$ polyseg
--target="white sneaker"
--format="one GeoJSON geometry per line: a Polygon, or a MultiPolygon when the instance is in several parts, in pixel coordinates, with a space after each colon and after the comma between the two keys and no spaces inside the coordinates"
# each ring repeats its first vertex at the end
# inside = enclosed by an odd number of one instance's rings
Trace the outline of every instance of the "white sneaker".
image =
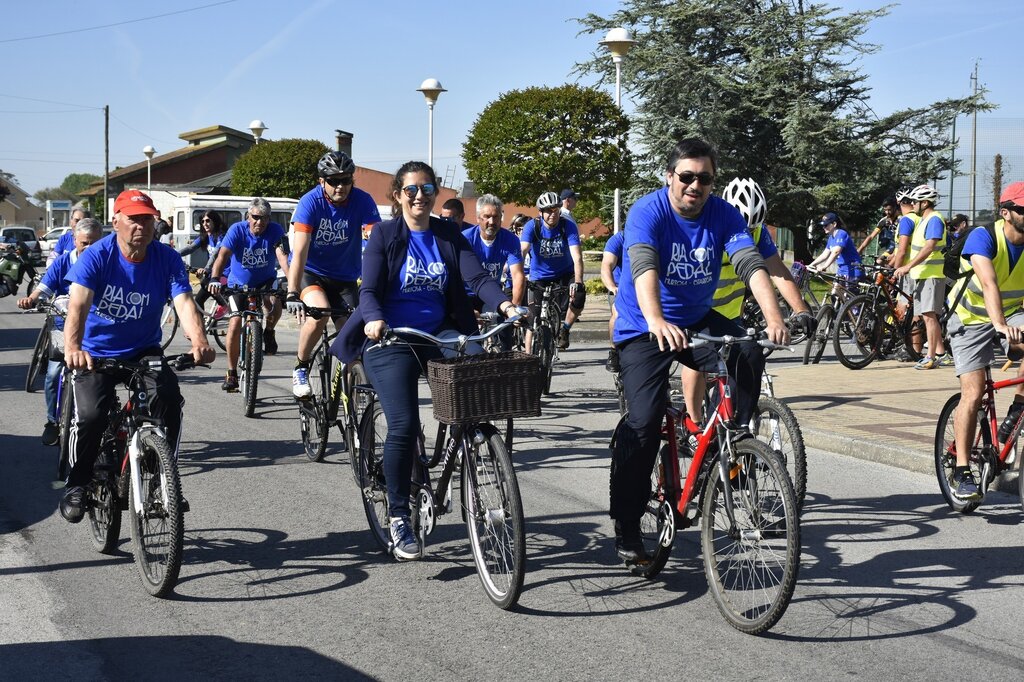
{"type": "Polygon", "coordinates": [[[311,395],[311,389],[308,380],[308,369],[299,367],[293,370],[293,395],[299,399],[308,399],[311,395]]]}

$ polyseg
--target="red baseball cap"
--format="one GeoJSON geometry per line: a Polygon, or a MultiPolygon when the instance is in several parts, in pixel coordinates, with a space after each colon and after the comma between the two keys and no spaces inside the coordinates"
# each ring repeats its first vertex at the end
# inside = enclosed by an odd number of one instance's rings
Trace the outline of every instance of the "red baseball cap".
{"type": "Polygon", "coordinates": [[[160,213],[155,207],[151,198],[147,195],[139,190],[127,190],[120,193],[115,201],[114,208],[114,213],[122,213],[126,215],[143,215],[147,214],[159,217],[160,213]]]}
{"type": "Polygon", "coordinates": [[[999,203],[1001,204],[1009,202],[1019,206],[1024,206],[1024,182],[1018,181],[1010,184],[1005,188],[1000,196],[999,203]]]}

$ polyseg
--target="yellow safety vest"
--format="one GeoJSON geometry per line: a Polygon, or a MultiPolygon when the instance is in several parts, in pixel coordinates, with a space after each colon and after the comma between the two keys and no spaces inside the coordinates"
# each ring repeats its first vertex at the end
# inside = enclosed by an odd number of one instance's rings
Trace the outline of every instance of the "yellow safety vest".
{"type": "MultiPolygon", "coordinates": [[[[910,212],[901,217],[909,218],[913,223],[915,231],[922,218],[914,212],[910,212]]],[[[911,250],[908,249],[903,258],[901,265],[906,265],[911,260],[911,250]]],[[[896,237],[896,242],[898,247],[900,235],[897,228],[896,237]]],[[[913,231],[911,234],[911,241],[913,238],[913,231]]],[[[897,226],[899,222],[897,221],[897,226]]]]}
{"type": "Polygon", "coordinates": [[[945,222],[939,212],[934,212],[927,220],[921,217],[915,227],[910,246],[910,258],[913,259],[923,248],[926,244],[925,231],[926,225],[936,216],[942,224],[943,234],[935,245],[934,249],[925,261],[915,266],[910,270],[910,274],[913,279],[918,280],[933,278],[944,278],[943,270],[944,260],[942,249],[946,245],[945,222]]]}
{"type": "MultiPolygon", "coordinates": [[[[1000,292],[1004,317],[1008,317],[1020,309],[1024,300],[1024,256],[1015,264],[1014,269],[1010,271],[1009,251],[1006,238],[1003,231],[1004,221],[1000,219],[995,224],[995,237],[997,252],[992,262],[1000,292]]],[[[976,273],[971,279],[955,311],[964,325],[986,324],[992,322],[985,307],[982,285],[976,273]]],[[[949,304],[953,303],[951,294],[949,304]]]]}
{"type": "MultiPolygon", "coordinates": [[[[722,262],[718,286],[713,296],[712,306],[714,310],[731,320],[739,318],[742,312],[742,308],[746,290],[745,284],[737,274],[727,254],[723,251],[722,262]]],[[[760,239],[763,223],[754,228],[752,236],[756,248],[760,239]]]]}

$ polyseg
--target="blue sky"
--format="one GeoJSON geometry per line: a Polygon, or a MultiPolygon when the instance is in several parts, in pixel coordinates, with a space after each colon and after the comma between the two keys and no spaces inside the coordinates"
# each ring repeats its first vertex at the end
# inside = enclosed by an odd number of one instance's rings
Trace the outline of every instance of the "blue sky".
{"type": "MultiPolygon", "coordinates": [[[[457,182],[466,179],[460,157],[462,143],[479,112],[503,92],[536,85],[554,86],[571,80],[572,67],[598,50],[595,36],[580,36],[575,18],[590,12],[608,16],[620,3],[609,0],[574,2],[557,0],[410,2],[403,0],[384,2],[232,0],[173,0],[157,4],[115,0],[93,3],[46,1],[8,3],[4,10],[0,62],[6,65],[0,88],[0,169],[13,173],[28,192],[59,184],[69,172],[103,173],[103,104],[111,105],[111,168],[143,160],[141,149],[148,144],[161,153],[183,146],[179,133],[217,123],[246,131],[251,119],[263,119],[270,139],[286,137],[316,138],[332,146],[336,127],[353,132],[356,163],[390,172],[409,158],[426,158],[427,109],[417,88],[423,79],[435,76],[447,89],[435,108],[434,150],[436,170],[457,182]],[[23,38],[61,32],[53,37],[23,38]]],[[[975,59],[980,59],[980,80],[1000,108],[992,117],[1024,117],[1017,29],[1024,20],[1024,2],[1005,0],[978,0],[968,3],[909,0],[873,24],[865,39],[883,45],[879,53],[861,58],[873,88],[872,105],[880,115],[909,104],[966,94],[975,59]]],[[[837,3],[846,9],[877,7],[882,3],[856,1],[837,3]]],[[[960,138],[969,144],[966,124],[960,138]]]]}

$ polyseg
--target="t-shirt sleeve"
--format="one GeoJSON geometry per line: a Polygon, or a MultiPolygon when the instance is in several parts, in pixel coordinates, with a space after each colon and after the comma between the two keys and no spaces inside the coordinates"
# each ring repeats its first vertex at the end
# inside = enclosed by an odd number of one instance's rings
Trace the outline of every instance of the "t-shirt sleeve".
{"type": "Polygon", "coordinates": [[[742,248],[754,248],[755,244],[749,232],[747,223],[743,219],[738,210],[730,206],[730,210],[718,210],[719,220],[724,226],[723,233],[724,249],[730,257],[742,248]]]}
{"type": "Polygon", "coordinates": [[[945,233],[945,228],[940,218],[936,216],[932,216],[929,220],[925,230],[925,239],[928,240],[932,239],[941,240],[945,233]]]}
{"type": "Polygon", "coordinates": [[[767,227],[762,226],[760,236],[757,245],[758,251],[763,258],[768,258],[778,253],[778,249],[767,228],[767,227]]]}
{"type": "Polygon", "coordinates": [[[54,293],[62,287],[61,274],[64,269],[61,262],[63,254],[47,268],[40,281],[40,286],[45,292],[54,293]]]}
{"type": "Polygon", "coordinates": [[[622,260],[623,241],[624,233],[621,231],[612,236],[606,243],[604,251],[615,255],[618,260],[622,260]]]}
{"type": "Polygon", "coordinates": [[[507,231],[503,231],[499,233],[505,243],[503,250],[507,251],[508,255],[506,261],[507,265],[515,265],[523,262],[519,241],[513,233],[507,231]]]}
{"type": "Polygon", "coordinates": [[[521,243],[533,244],[532,243],[534,239],[535,221],[531,220],[524,225],[520,240],[521,243]]]}
{"type": "Polygon", "coordinates": [[[223,248],[235,253],[238,251],[238,246],[240,231],[233,227],[227,232],[227,234],[218,248],[223,248]]]}
{"type": "Polygon", "coordinates": [[[997,253],[997,247],[986,229],[982,228],[975,228],[969,234],[965,242],[961,255],[962,258],[969,260],[972,255],[981,255],[991,260],[994,259],[997,253]]]}
{"type": "Polygon", "coordinates": [[[192,289],[187,270],[183,262],[171,248],[168,253],[174,257],[168,258],[168,266],[170,277],[170,294],[172,299],[183,293],[192,293],[192,289]]]}
{"type": "Polygon", "coordinates": [[[365,195],[364,204],[363,216],[361,220],[363,226],[372,225],[381,222],[381,218],[375,202],[370,195],[365,195]]]}
{"type": "Polygon", "coordinates": [[[848,233],[844,230],[837,230],[834,234],[834,245],[842,249],[846,248],[850,243],[850,237],[848,233]]]}
{"type": "Polygon", "coordinates": [[[569,246],[580,246],[581,242],[580,241],[578,226],[573,220],[566,219],[566,230],[567,242],[569,246]]]}
{"type": "MultiPolygon", "coordinates": [[[[77,284],[91,290],[95,293],[100,285],[101,260],[99,257],[100,249],[85,249],[65,277],[65,281],[77,284]]],[[[178,258],[183,267],[183,262],[178,258]]]]}
{"type": "Polygon", "coordinates": [[[652,201],[640,206],[634,206],[627,215],[625,226],[623,230],[623,251],[627,251],[633,246],[639,244],[654,246],[656,250],[659,245],[657,226],[658,222],[656,212],[650,209],[652,201]]]}
{"type": "Polygon", "coordinates": [[[914,229],[914,224],[912,219],[906,216],[900,218],[898,225],[898,234],[901,236],[912,236],[914,229]]]}
{"type": "Polygon", "coordinates": [[[313,200],[308,194],[301,198],[294,211],[292,217],[292,222],[296,231],[309,233],[313,231],[313,223],[315,222],[313,200]]]}

